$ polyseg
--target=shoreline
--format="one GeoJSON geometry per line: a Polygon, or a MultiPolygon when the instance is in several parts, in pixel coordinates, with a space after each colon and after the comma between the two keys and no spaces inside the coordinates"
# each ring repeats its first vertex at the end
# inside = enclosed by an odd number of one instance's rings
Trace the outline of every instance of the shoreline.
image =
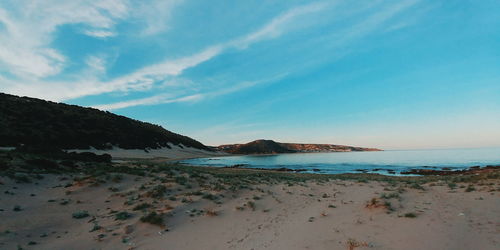
{"type": "MultiPolygon", "coordinates": [[[[227,166],[199,165],[188,163],[183,163],[182,160],[173,160],[169,162],[185,166],[192,166],[208,168],[242,169],[268,171],[315,174],[333,175],[346,174],[375,174],[389,176],[416,176],[439,175],[441,176],[446,175],[464,175],[473,174],[484,171],[488,171],[494,169],[500,169],[500,164],[486,165],[477,165],[465,167],[442,167],[434,166],[410,167],[407,170],[398,172],[394,170],[386,168],[362,169],[356,169],[348,172],[334,173],[322,173],[320,168],[289,168],[285,167],[273,168],[251,167],[247,164],[238,164],[227,166]],[[386,174],[382,171],[388,172],[386,174]]],[[[193,159],[200,159],[198,158],[190,158],[193,159]]]]}

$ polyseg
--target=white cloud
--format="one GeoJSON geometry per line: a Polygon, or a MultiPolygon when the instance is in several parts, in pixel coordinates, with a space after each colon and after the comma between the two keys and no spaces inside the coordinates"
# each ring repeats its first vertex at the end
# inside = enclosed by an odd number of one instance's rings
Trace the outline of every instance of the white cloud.
{"type": "Polygon", "coordinates": [[[106,70],[106,62],[104,56],[100,56],[92,55],[93,56],[88,56],[85,61],[85,62],[90,69],[92,71],[98,73],[104,73],[106,70]]]}
{"type": "Polygon", "coordinates": [[[187,102],[196,101],[204,97],[203,95],[197,94],[180,97],[174,97],[165,94],[161,94],[146,98],[132,100],[114,103],[110,104],[106,104],[93,106],[95,108],[103,110],[112,110],[124,108],[134,106],[150,105],[159,104],[171,103],[182,102],[187,102]]]}
{"type": "Polygon", "coordinates": [[[383,23],[392,18],[396,15],[409,8],[415,5],[419,0],[407,0],[405,1],[400,1],[393,5],[389,7],[366,18],[366,20],[353,27],[350,32],[346,35],[347,38],[351,38],[359,36],[371,31],[383,23]]]}
{"type": "Polygon", "coordinates": [[[289,10],[271,20],[271,21],[256,31],[245,36],[241,38],[235,40],[229,43],[230,45],[244,48],[250,44],[266,39],[274,38],[279,36],[288,29],[291,28],[290,23],[294,21],[298,17],[317,12],[325,10],[331,4],[326,2],[318,2],[296,7],[289,10]]]}
{"type": "Polygon", "coordinates": [[[86,35],[95,37],[99,38],[103,38],[112,37],[116,35],[116,33],[108,30],[85,30],[83,33],[86,35]]]}
{"type": "Polygon", "coordinates": [[[213,98],[224,95],[236,92],[255,86],[255,85],[273,82],[286,76],[286,74],[281,74],[274,77],[268,79],[257,81],[246,81],[232,86],[228,88],[224,88],[219,90],[205,92],[203,93],[197,93],[189,95],[184,95],[181,97],[177,97],[180,95],[170,94],[163,94],[155,95],[150,97],[120,102],[109,104],[97,105],[93,107],[104,110],[113,110],[120,109],[128,107],[136,106],[153,105],[169,103],[180,102],[194,102],[199,101],[204,99],[213,98]]]}
{"type": "Polygon", "coordinates": [[[148,2],[142,1],[136,9],[135,7],[134,15],[144,21],[146,27],[142,31],[142,35],[151,35],[168,30],[168,22],[171,17],[172,9],[183,2],[183,0],[156,0],[148,2]]]}
{"type": "Polygon", "coordinates": [[[64,67],[67,60],[64,56],[50,46],[53,34],[57,27],[66,24],[84,24],[88,29],[84,33],[100,36],[111,35],[113,27],[117,20],[126,17],[128,10],[126,0],[78,1],[59,1],[55,0],[37,1],[5,1],[0,2],[0,21],[4,27],[3,33],[0,37],[0,64],[10,72],[20,78],[25,79],[41,78],[58,74],[64,67]]]}

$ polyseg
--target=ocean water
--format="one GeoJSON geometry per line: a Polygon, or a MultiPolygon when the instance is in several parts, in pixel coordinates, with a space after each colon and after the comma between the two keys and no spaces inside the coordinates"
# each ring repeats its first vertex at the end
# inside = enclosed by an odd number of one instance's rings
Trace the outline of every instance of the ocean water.
{"type": "Polygon", "coordinates": [[[371,152],[351,152],[317,153],[281,154],[273,155],[230,156],[192,159],[182,161],[179,163],[200,166],[224,167],[242,164],[244,168],[258,168],[275,169],[279,168],[300,169],[304,169],[310,173],[327,173],[331,174],[348,173],[356,173],[363,172],[393,175],[399,175],[401,171],[406,171],[412,169],[440,169],[445,167],[457,170],[475,166],[500,165],[500,148],[478,148],[476,149],[455,149],[423,150],[394,150],[371,152]]]}

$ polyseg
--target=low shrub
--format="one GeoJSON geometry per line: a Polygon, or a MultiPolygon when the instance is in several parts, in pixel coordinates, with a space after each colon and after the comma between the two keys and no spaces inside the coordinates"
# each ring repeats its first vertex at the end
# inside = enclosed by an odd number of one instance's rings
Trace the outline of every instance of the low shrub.
{"type": "Polygon", "coordinates": [[[156,225],[163,226],[164,224],[163,214],[158,214],[155,212],[151,212],[146,215],[142,216],[140,219],[141,222],[148,223],[156,225]]]}
{"type": "Polygon", "coordinates": [[[134,211],[143,210],[144,210],[151,207],[151,204],[147,203],[143,203],[136,205],[133,209],[134,211]]]}
{"type": "Polygon", "coordinates": [[[74,212],[72,215],[72,217],[76,219],[80,219],[88,217],[89,215],[88,211],[82,210],[80,211],[74,212]]]}

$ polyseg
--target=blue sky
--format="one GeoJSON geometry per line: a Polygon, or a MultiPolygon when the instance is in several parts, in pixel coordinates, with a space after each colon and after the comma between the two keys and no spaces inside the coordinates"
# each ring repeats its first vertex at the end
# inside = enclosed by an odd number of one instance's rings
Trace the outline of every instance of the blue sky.
{"type": "Polygon", "coordinates": [[[29,1],[5,0],[0,2],[0,91],[97,108],[161,125],[172,131],[190,136],[209,145],[245,142],[261,138],[287,142],[327,143],[377,147],[390,149],[476,147],[500,146],[500,1],[426,1],[420,0],[382,1],[206,1],[180,0],[131,1],[123,0],[85,1],[29,1]]]}

